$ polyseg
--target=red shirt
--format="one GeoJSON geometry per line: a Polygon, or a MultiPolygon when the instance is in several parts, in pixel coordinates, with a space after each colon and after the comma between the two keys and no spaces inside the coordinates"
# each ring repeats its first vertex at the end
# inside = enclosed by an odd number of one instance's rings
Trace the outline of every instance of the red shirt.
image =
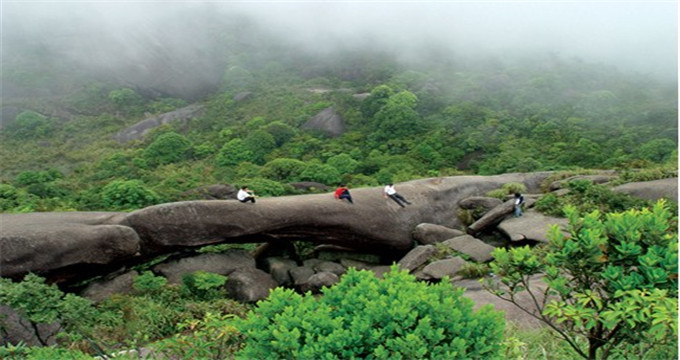
{"type": "Polygon", "coordinates": [[[338,187],[340,188],[337,188],[334,194],[335,198],[339,198],[346,190],[347,192],[347,188],[343,187],[338,187]]]}

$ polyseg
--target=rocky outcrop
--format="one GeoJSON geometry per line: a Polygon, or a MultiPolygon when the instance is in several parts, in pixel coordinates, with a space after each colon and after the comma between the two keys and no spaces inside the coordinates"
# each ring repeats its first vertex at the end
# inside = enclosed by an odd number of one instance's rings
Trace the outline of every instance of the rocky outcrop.
{"type": "Polygon", "coordinates": [[[558,225],[567,236],[569,234],[566,231],[568,223],[567,219],[546,216],[534,211],[527,211],[520,217],[511,217],[501,222],[497,227],[504,234],[512,241],[519,241],[528,240],[546,243],[549,241],[547,235],[549,230],[552,225],[558,225]]]}
{"type": "Polygon", "coordinates": [[[99,302],[103,301],[114,294],[125,294],[132,293],[133,291],[134,278],[140,274],[136,271],[132,270],[116,276],[111,279],[100,279],[89,284],[79,295],[89,299],[94,302],[99,302]]]}
{"type": "Polygon", "coordinates": [[[91,265],[106,265],[134,257],[140,251],[140,240],[134,229],[114,223],[122,220],[121,213],[75,213],[2,214],[0,218],[2,230],[0,236],[0,274],[4,277],[13,277],[32,272],[40,274],[69,267],[91,265]]]}
{"type": "Polygon", "coordinates": [[[259,269],[246,267],[233,271],[228,277],[225,287],[230,298],[243,302],[252,303],[262,300],[269,296],[270,291],[278,286],[271,275],[259,269]]]}
{"type": "Polygon", "coordinates": [[[476,262],[487,262],[493,260],[493,256],[491,254],[495,248],[492,246],[487,244],[481,240],[469,235],[463,235],[442,242],[453,250],[466,255],[476,262]]]}
{"type": "Polygon", "coordinates": [[[416,247],[404,256],[397,264],[401,270],[405,270],[412,271],[426,262],[434,253],[436,249],[433,245],[422,245],[416,247]]]}
{"type": "Polygon", "coordinates": [[[613,191],[626,194],[647,200],[654,201],[665,198],[678,202],[678,177],[674,178],[670,178],[644,182],[637,182],[629,183],[617,186],[612,189],[613,191]]]}
{"type": "Polygon", "coordinates": [[[222,275],[228,275],[237,269],[248,268],[256,268],[255,259],[246,251],[237,249],[218,254],[214,253],[203,254],[163,263],[158,265],[153,268],[154,272],[162,275],[167,278],[169,283],[173,283],[178,284],[182,282],[183,275],[199,271],[204,271],[222,275]]]}
{"type": "Polygon", "coordinates": [[[129,127],[119,132],[113,136],[113,139],[123,143],[141,139],[151,130],[161,125],[173,122],[179,122],[183,125],[190,120],[201,115],[204,109],[203,105],[195,104],[170,112],[148,118],[129,127]]]}
{"type": "MultiPolygon", "coordinates": [[[[531,173],[490,176],[460,176],[416,180],[398,184],[400,192],[414,204],[404,208],[391,207],[382,196],[382,187],[351,189],[355,204],[335,200],[331,193],[261,198],[254,204],[244,204],[234,200],[201,200],[170,203],[153,206],[129,213],[56,213],[0,214],[2,229],[0,244],[2,264],[0,271],[1,276],[19,276],[31,271],[41,273],[90,264],[116,264],[132,257],[138,252],[145,258],[165,254],[179,249],[219,243],[284,243],[291,239],[338,246],[360,252],[379,254],[381,261],[389,263],[400,258],[414,246],[412,233],[419,224],[428,223],[452,229],[462,229],[463,225],[456,215],[460,200],[488,192],[510,182],[523,182],[528,188],[546,178],[551,173],[531,173]]],[[[81,272],[76,275],[103,275],[95,271],[81,272]]]]}
{"type": "Polygon", "coordinates": [[[302,125],[303,129],[315,130],[323,132],[331,136],[339,136],[345,132],[345,126],[344,119],[340,115],[336,113],[333,107],[330,107],[323,110],[302,125]]]}
{"type": "Polygon", "coordinates": [[[413,238],[419,243],[425,245],[438,243],[451,238],[465,234],[463,231],[446,227],[441,225],[424,223],[416,226],[416,227],[413,233],[413,238]]]}
{"type": "Polygon", "coordinates": [[[454,257],[449,259],[437,260],[427,265],[417,274],[417,278],[423,280],[441,279],[446,276],[453,278],[457,273],[467,262],[460,257],[454,257]]]}

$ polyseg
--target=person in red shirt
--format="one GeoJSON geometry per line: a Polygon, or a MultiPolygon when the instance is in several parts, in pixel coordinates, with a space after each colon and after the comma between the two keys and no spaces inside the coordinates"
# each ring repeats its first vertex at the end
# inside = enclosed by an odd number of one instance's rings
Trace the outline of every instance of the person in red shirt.
{"type": "Polygon", "coordinates": [[[348,187],[347,189],[346,185],[342,184],[335,190],[334,197],[339,200],[345,199],[351,203],[353,205],[353,201],[350,193],[348,187]]]}

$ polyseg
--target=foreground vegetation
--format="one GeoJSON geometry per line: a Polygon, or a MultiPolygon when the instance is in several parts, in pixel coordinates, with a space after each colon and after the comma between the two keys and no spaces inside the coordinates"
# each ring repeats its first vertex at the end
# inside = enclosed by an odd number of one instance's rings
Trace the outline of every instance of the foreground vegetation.
{"type": "Polygon", "coordinates": [[[0,355],[7,358],[52,359],[89,358],[125,350],[121,358],[203,358],[207,359],[240,358],[293,358],[306,359],[329,358],[547,358],[570,359],[578,356],[589,359],[626,358],[677,358],[677,218],[662,200],[652,208],[605,214],[594,211],[581,217],[573,207],[566,210],[570,224],[570,236],[566,237],[555,227],[546,246],[497,249],[490,267],[496,276],[486,278],[487,289],[532,314],[531,309],[517,302],[515,296],[528,291],[540,312],[533,315],[548,326],[541,330],[504,331],[504,317],[489,305],[473,311],[473,303],[446,278],[436,284],[417,282],[413,276],[395,267],[380,281],[372,272],[350,269],[337,284],[314,296],[280,288],[273,290],[267,299],[254,305],[245,305],[226,299],[223,276],[202,272],[185,275],[181,285],[168,285],[165,278],[144,272],[133,281],[137,294],[115,295],[96,305],[83,298],[62,292],[35,275],[29,275],[19,284],[1,278],[0,303],[16,309],[34,325],[55,322],[62,326],[57,346],[45,347],[7,346],[0,348],[0,355]],[[548,288],[539,294],[530,284],[531,275],[542,273],[548,288]],[[531,339],[542,339],[537,345],[531,339]]]}

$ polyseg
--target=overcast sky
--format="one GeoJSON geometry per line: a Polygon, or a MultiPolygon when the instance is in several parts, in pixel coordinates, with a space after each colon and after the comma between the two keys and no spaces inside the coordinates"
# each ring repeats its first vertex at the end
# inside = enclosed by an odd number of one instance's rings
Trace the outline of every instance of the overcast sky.
{"type": "MultiPolygon", "coordinates": [[[[673,1],[505,1],[372,1],[296,1],[211,1],[209,5],[217,11],[252,15],[277,34],[284,34],[300,44],[306,44],[319,49],[340,44],[346,47],[365,42],[388,45],[409,51],[424,43],[437,43],[458,53],[473,55],[478,54],[501,56],[508,54],[534,52],[552,52],[569,58],[576,57],[589,62],[600,62],[626,70],[633,70],[659,78],[677,79],[678,35],[678,2],[673,1]]],[[[96,45],[95,34],[106,34],[122,42],[128,41],[131,53],[140,45],[135,39],[144,38],[143,33],[153,27],[162,25],[172,31],[182,31],[182,27],[167,23],[167,13],[180,14],[188,8],[207,5],[200,1],[60,1],[2,0],[3,40],[10,36],[49,24],[48,30],[43,29],[43,36],[60,33],[59,29],[68,27],[72,39],[96,45]]]]}

